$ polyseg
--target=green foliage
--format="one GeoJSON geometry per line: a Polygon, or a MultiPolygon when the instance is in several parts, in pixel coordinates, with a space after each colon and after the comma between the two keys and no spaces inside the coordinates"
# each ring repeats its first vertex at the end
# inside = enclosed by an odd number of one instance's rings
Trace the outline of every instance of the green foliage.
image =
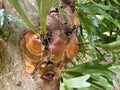
{"type": "Polygon", "coordinates": [[[6,33],[7,35],[9,31],[8,26],[8,18],[6,14],[5,13],[4,9],[1,9],[0,12],[0,37],[1,35],[3,39],[4,38],[6,37],[6,33]]]}
{"type": "Polygon", "coordinates": [[[22,0],[8,0],[14,7],[20,15],[22,18],[30,28],[32,30],[34,30],[34,26],[33,25],[28,18],[25,11],[23,7],[22,0]]]}
{"type": "Polygon", "coordinates": [[[11,22],[14,24],[15,28],[20,27],[16,24],[20,23],[25,24],[22,20],[16,18],[10,15],[8,15],[8,14],[4,9],[0,9],[0,35],[3,39],[7,39],[7,37],[9,34],[9,32],[11,32],[9,24],[11,22]]]}
{"type": "MultiPolygon", "coordinates": [[[[99,59],[100,61],[104,59],[105,59],[103,53],[98,49],[103,48],[101,49],[114,53],[118,53],[118,55],[120,50],[119,43],[120,43],[118,38],[120,33],[120,14],[120,6],[118,1],[115,0],[111,1],[113,0],[106,1],[102,0],[96,1],[98,0],[83,0],[85,1],[80,0],[76,0],[75,5],[77,10],[79,14],[79,16],[78,16],[81,22],[81,25],[78,30],[83,33],[80,35],[80,33],[78,38],[81,38],[82,41],[80,42],[84,43],[89,42],[88,46],[85,47],[91,47],[94,52],[93,54],[97,57],[93,59],[99,59]],[[113,34],[109,33],[115,30],[118,29],[116,30],[118,31],[113,34]],[[82,38],[81,36],[82,35],[82,38]]],[[[84,51],[88,52],[89,51],[84,48],[84,51]]],[[[86,45],[82,45],[82,47],[84,46],[86,45]]]]}
{"type": "MultiPolygon", "coordinates": [[[[96,86],[96,87],[101,89],[110,90],[110,85],[113,85],[113,81],[115,77],[116,74],[109,69],[110,65],[99,64],[96,59],[95,61],[89,62],[83,64],[77,65],[71,68],[66,69],[64,74],[63,77],[64,78],[70,78],[77,77],[87,74],[91,75],[90,76],[90,77],[88,81],[90,83],[91,83],[92,86],[96,86]]],[[[70,87],[72,87],[71,85],[70,87]]]]}
{"type": "Polygon", "coordinates": [[[108,51],[115,52],[116,53],[120,53],[120,40],[115,41],[110,43],[97,45],[108,51]]]}
{"type": "Polygon", "coordinates": [[[36,0],[37,5],[40,19],[42,29],[41,27],[41,29],[44,35],[46,35],[46,19],[47,15],[52,7],[56,4],[58,0],[36,0]]]}
{"type": "Polygon", "coordinates": [[[116,81],[115,83],[116,72],[113,72],[112,68],[120,65],[120,63],[116,60],[119,60],[120,58],[120,38],[119,40],[120,32],[120,7],[120,2],[116,0],[75,0],[75,6],[78,13],[81,24],[81,25],[77,30],[77,34],[80,45],[80,52],[72,61],[70,67],[72,68],[67,68],[64,72],[62,76],[62,78],[61,87],[65,87],[64,88],[63,90],[111,90],[111,86],[117,86],[116,81]],[[88,87],[87,86],[83,88],[79,87],[79,88],[74,87],[69,89],[69,87],[73,87],[71,83],[71,86],[68,84],[71,82],[72,83],[72,81],[66,82],[65,84],[64,79],[69,79],[79,77],[86,75],[87,74],[91,75],[87,81],[88,82],[92,85],[88,87]],[[117,30],[116,31],[116,32],[113,31],[117,30]],[[112,31],[112,35],[111,33],[112,31]]]}
{"type": "MultiPolygon", "coordinates": [[[[40,23],[42,28],[41,27],[42,32],[44,35],[45,37],[46,33],[46,19],[47,15],[52,7],[57,3],[57,0],[36,0],[37,5],[40,19],[40,23]]],[[[24,7],[22,3],[22,0],[8,0],[14,7],[20,15],[25,22],[33,32],[37,34],[38,36],[40,35],[36,33],[35,30],[34,26],[33,25],[27,16],[26,11],[25,13],[24,7]]]]}
{"type": "Polygon", "coordinates": [[[83,75],[85,76],[78,77],[67,79],[64,78],[63,83],[61,83],[61,85],[60,90],[69,90],[73,88],[78,88],[89,87],[91,84],[85,81],[89,79],[90,75],[89,74],[87,75],[83,75]],[[68,89],[65,89],[66,88],[68,89]]]}

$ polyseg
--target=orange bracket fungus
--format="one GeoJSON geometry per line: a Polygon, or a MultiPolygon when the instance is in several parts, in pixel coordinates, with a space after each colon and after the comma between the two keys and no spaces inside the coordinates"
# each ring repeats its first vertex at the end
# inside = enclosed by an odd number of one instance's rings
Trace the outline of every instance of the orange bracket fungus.
{"type": "Polygon", "coordinates": [[[39,63],[41,55],[42,55],[44,49],[44,45],[43,45],[41,40],[38,38],[36,34],[35,34],[31,31],[26,31],[26,33],[25,31],[21,37],[20,42],[20,46],[22,51],[23,57],[25,61],[25,69],[27,73],[33,73],[33,71],[34,71],[37,64],[38,63],[39,63]]]}
{"type": "Polygon", "coordinates": [[[38,56],[42,54],[42,52],[44,49],[44,44],[43,46],[42,42],[39,37],[31,32],[32,33],[27,33],[26,36],[26,47],[29,51],[31,53],[35,55],[39,55],[38,56]]]}

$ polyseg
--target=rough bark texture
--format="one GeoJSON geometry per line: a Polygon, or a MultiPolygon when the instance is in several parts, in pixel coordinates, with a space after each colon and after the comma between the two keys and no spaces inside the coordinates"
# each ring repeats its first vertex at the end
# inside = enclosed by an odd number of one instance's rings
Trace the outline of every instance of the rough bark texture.
{"type": "MultiPolygon", "coordinates": [[[[15,27],[12,31],[12,32],[8,38],[7,43],[7,48],[4,54],[2,55],[5,63],[4,67],[1,73],[0,74],[0,90],[57,90],[58,88],[58,86],[46,87],[45,86],[42,81],[39,77],[35,76],[35,78],[33,78],[33,75],[27,74],[26,74],[24,70],[25,70],[24,67],[25,66],[23,60],[21,52],[19,46],[19,42],[20,36],[27,27],[25,26],[23,26],[19,24],[20,27],[16,29],[15,27]]],[[[38,26],[39,24],[39,19],[37,15],[37,12],[34,6],[35,6],[33,2],[35,1],[33,0],[23,0],[25,7],[26,10],[32,22],[33,22],[34,26],[38,26]],[[32,5],[31,3],[32,1],[32,5]]],[[[8,0],[3,0],[4,6],[7,12],[15,16],[16,18],[16,16],[20,17],[19,16],[15,10],[13,8],[8,2],[8,0]]]]}

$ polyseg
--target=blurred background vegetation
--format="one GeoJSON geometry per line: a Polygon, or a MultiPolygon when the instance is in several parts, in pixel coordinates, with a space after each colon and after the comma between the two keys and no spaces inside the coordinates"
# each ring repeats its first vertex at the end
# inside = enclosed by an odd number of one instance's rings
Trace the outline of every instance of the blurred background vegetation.
{"type": "Polygon", "coordinates": [[[78,16],[81,23],[80,27],[78,27],[77,32],[78,37],[80,46],[80,52],[71,62],[72,67],[65,70],[65,72],[62,77],[63,78],[61,82],[61,90],[119,90],[120,87],[119,84],[120,83],[118,77],[119,79],[120,67],[120,27],[120,1],[118,0],[75,0],[75,5],[74,5],[78,13],[78,16]],[[78,87],[74,84],[79,82],[76,80],[80,78],[77,77],[85,78],[81,80],[82,83],[79,83],[78,87]],[[114,88],[112,87],[110,86],[114,86],[114,88]],[[70,83],[73,82],[72,84],[70,83]],[[73,89],[76,88],[78,89],[73,89]]]}

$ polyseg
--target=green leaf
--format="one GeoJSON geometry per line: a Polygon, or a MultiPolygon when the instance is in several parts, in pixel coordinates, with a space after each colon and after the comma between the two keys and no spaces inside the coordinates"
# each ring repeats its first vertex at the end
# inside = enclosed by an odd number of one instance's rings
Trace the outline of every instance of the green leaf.
{"type": "Polygon", "coordinates": [[[22,0],[8,0],[13,6],[17,11],[25,22],[29,27],[29,28],[35,32],[34,29],[35,29],[33,25],[30,21],[29,18],[28,18],[26,13],[23,7],[22,0]]]}
{"type": "Polygon", "coordinates": [[[114,10],[116,8],[110,5],[103,5],[99,3],[100,4],[98,4],[94,2],[93,3],[94,5],[104,10],[114,10]]]}
{"type": "Polygon", "coordinates": [[[41,27],[42,31],[43,35],[44,34],[45,37],[46,33],[46,19],[47,15],[52,7],[56,4],[58,0],[36,0],[37,5],[40,19],[40,23],[42,28],[41,27]]]}
{"type": "Polygon", "coordinates": [[[85,41],[84,36],[83,37],[82,27],[78,27],[77,30],[77,35],[78,39],[80,46],[79,44],[80,50],[81,53],[85,53],[85,43],[84,45],[85,41]]]}
{"type": "Polygon", "coordinates": [[[68,79],[63,79],[65,85],[70,88],[76,88],[89,87],[91,84],[85,81],[89,79],[90,75],[88,73],[87,75],[79,77],[68,79]]]}
{"type": "Polygon", "coordinates": [[[76,0],[74,1],[78,4],[85,4],[91,1],[88,0],[76,0]]]}
{"type": "Polygon", "coordinates": [[[0,35],[3,35],[4,33],[0,27],[0,35]]]}
{"type": "Polygon", "coordinates": [[[120,5],[119,1],[117,0],[113,0],[116,4],[120,5]]]}
{"type": "Polygon", "coordinates": [[[60,90],[66,90],[64,83],[60,82],[60,90]]]}
{"type": "Polygon", "coordinates": [[[67,20],[67,12],[59,7],[58,6],[59,12],[63,17],[66,22],[67,20]]]}
{"type": "Polygon", "coordinates": [[[0,28],[2,28],[4,21],[4,9],[0,9],[0,28]]]}
{"type": "Polygon", "coordinates": [[[111,22],[108,20],[104,18],[101,22],[105,24],[104,25],[102,24],[101,23],[97,29],[98,30],[102,33],[109,31],[117,27],[115,26],[117,25],[115,25],[111,22]],[[112,25],[111,26],[111,24],[112,24],[112,25]]]}
{"type": "Polygon", "coordinates": [[[96,73],[97,74],[91,74],[91,78],[95,79],[97,81],[101,84],[103,85],[106,90],[110,90],[110,85],[107,80],[107,79],[102,76],[100,76],[100,75],[96,73]]]}
{"type": "MultiPolygon", "coordinates": [[[[96,47],[94,43],[93,34],[94,31],[95,35],[97,31],[96,30],[95,26],[91,24],[90,20],[88,19],[86,15],[82,16],[79,16],[80,19],[85,28],[86,28],[88,36],[88,40],[91,46],[96,53],[96,54],[98,57],[96,58],[102,58],[102,56],[98,49],[96,47]]],[[[97,33],[97,35],[98,35],[98,34],[97,33]]]]}
{"type": "Polygon", "coordinates": [[[116,87],[117,90],[119,90],[119,85],[117,85],[117,81],[113,80],[113,84],[115,88],[116,87]]]}
{"type": "Polygon", "coordinates": [[[26,24],[24,21],[11,15],[8,15],[8,18],[11,22],[16,23],[26,24]]]}
{"type": "Polygon", "coordinates": [[[99,64],[96,59],[95,61],[89,62],[74,66],[74,67],[66,69],[65,72],[67,73],[71,72],[71,75],[73,73],[74,75],[75,72],[79,73],[90,74],[90,75],[94,73],[98,73],[98,74],[103,76],[107,78],[111,83],[114,78],[116,74],[110,70],[109,69],[110,66],[108,65],[99,64]]]}
{"type": "Polygon", "coordinates": [[[89,42],[94,49],[96,50],[94,43],[93,43],[92,30],[94,30],[94,26],[93,28],[86,16],[79,16],[80,19],[83,24],[87,30],[88,34],[88,38],[89,42]]]}
{"type": "Polygon", "coordinates": [[[109,43],[105,44],[101,44],[97,45],[104,49],[109,51],[116,52],[120,52],[120,39],[119,40],[109,43]]]}
{"type": "Polygon", "coordinates": [[[116,75],[115,73],[110,70],[109,71],[109,67],[112,65],[108,65],[100,64],[96,61],[91,61],[93,62],[89,62],[74,66],[74,67],[66,69],[65,71],[65,75],[64,77],[68,78],[72,78],[80,76],[83,74],[89,74],[90,76],[89,80],[87,81],[96,87],[97,88],[101,88],[100,90],[104,88],[104,89],[108,90],[109,86],[113,85],[113,81],[116,75]],[[103,82],[101,81],[104,81],[104,84],[102,84],[103,82]],[[108,86],[105,86],[106,85],[108,86]]]}
{"type": "Polygon", "coordinates": [[[83,88],[77,89],[80,90],[91,90],[87,87],[83,88]]]}
{"type": "Polygon", "coordinates": [[[8,19],[7,15],[4,15],[4,23],[3,24],[4,32],[6,35],[9,31],[8,24],[8,19]]]}
{"type": "MultiPolygon", "coordinates": [[[[99,14],[108,20],[113,23],[118,27],[120,28],[120,25],[118,19],[113,18],[111,13],[106,12],[106,11],[108,8],[109,7],[105,8],[102,8],[102,6],[98,5],[95,4],[94,6],[90,5],[92,6],[88,5],[82,5],[82,7],[84,10],[84,12],[92,16],[94,16],[98,14],[99,16],[99,14]]],[[[112,13],[116,11],[111,11],[112,13]]],[[[113,7],[112,9],[114,10],[113,7]]],[[[105,5],[105,7],[106,7],[106,6],[105,5]]]]}

